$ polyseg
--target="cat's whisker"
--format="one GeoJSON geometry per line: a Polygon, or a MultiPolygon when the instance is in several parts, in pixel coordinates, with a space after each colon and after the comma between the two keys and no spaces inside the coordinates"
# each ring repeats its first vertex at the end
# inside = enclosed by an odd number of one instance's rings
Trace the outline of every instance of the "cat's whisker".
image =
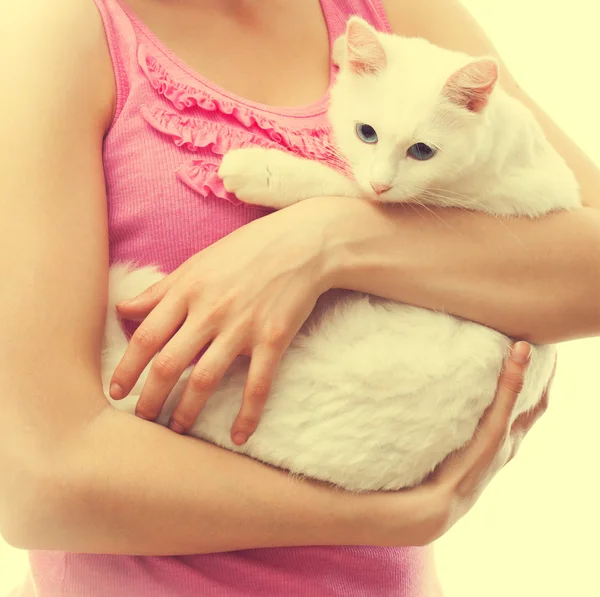
{"type": "Polygon", "coordinates": [[[420,193],[426,194],[432,197],[441,199],[445,202],[451,201],[458,205],[468,205],[479,204],[474,198],[464,195],[457,193],[453,193],[454,197],[447,197],[445,189],[438,189],[430,187],[426,189],[419,189],[420,193]]]}
{"type": "Polygon", "coordinates": [[[406,205],[407,205],[416,213],[422,218],[420,219],[425,219],[425,217],[423,215],[416,207],[412,202],[407,202],[406,205]]]}
{"type": "Polygon", "coordinates": [[[433,193],[426,189],[422,189],[413,187],[414,195],[434,200],[439,199],[441,206],[449,204],[453,207],[461,209],[465,211],[472,211],[458,200],[454,199],[448,199],[448,198],[435,193],[433,193]]]}
{"type": "Polygon", "coordinates": [[[416,197],[412,200],[415,202],[433,215],[445,225],[452,230],[458,234],[460,234],[461,233],[457,230],[447,222],[439,215],[425,204],[420,201],[419,201],[417,197],[416,197]]]}
{"type": "Polygon", "coordinates": [[[450,208],[457,209],[463,212],[473,212],[471,206],[466,206],[458,202],[452,201],[448,201],[447,198],[432,194],[422,194],[421,196],[426,199],[434,200],[436,206],[448,207],[450,208]]]}
{"type": "MultiPolygon", "coordinates": [[[[443,193],[452,193],[458,196],[465,198],[473,204],[480,206],[486,214],[491,216],[514,238],[521,246],[525,246],[521,239],[508,227],[502,217],[494,213],[487,210],[483,204],[474,198],[452,191],[448,189],[437,189],[431,188],[431,190],[435,190],[439,191],[443,193]]],[[[437,195],[445,199],[446,199],[446,195],[437,195]]]]}
{"type": "Polygon", "coordinates": [[[464,198],[470,201],[475,201],[473,197],[459,193],[455,191],[448,189],[429,187],[429,190],[443,193],[447,193],[460,197],[464,198]]]}
{"type": "Polygon", "coordinates": [[[439,200],[442,205],[448,205],[462,209],[466,211],[470,211],[469,207],[465,206],[469,204],[466,202],[461,202],[460,200],[453,198],[448,198],[442,195],[428,191],[422,191],[421,196],[435,200],[439,200]]]}
{"type": "MultiPolygon", "coordinates": [[[[414,187],[409,190],[415,191],[415,197],[413,200],[426,209],[431,212],[424,203],[418,201],[418,196],[435,200],[440,199],[440,206],[446,205],[450,207],[460,209],[464,211],[473,211],[472,205],[474,203],[483,207],[477,200],[461,195],[467,199],[471,199],[471,207],[464,205],[469,202],[462,202],[458,199],[445,196],[440,194],[434,193],[429,189],[421,189],[414,187]]],[[[486,212],[499,222],[505,230],[522,246],[524,246],[524,244],[521,240],[506,224],[501,217],[493,213],[486,212]]],[[[446,222],[444,223],[457,232],[458,232],[446,222]]]]}
{"type": "Polygon", "coordinates": [[[439,199],[441,204],[445,204],[451,207],[455,207],[467,211],[473,211],[473,205],[481,206],[484,212],[493,217],[522,247],[524,245],[521,239],[507,226],[502,217],[492,212],[485,210],[485,206],[474,198],[469,196],[454,192],[447,189],[436,189],[432,187],[428,189],[421,189],[414,187],[412,189],[426,198],[439,199]],[[450,197],[437,193],[432,192],[434,189],[443,193],[453,193],[459,197],[463,197],[467,201],[461,201],[460,199],[450,197]]]}
{"type": "Polygon", "coordinates": [[[448,189],[438,189],[430,187],[429,191],[436,191],[439,197],[443,197],[448,200],[451,198],[446,194],[450,194],[456,196],[453,198],[462,198],[466,200],[466,202],[472,205],[476,205],[482,208],[488,213],[490,213],[481,202],[474,198],[475,197],[465,195],[448,189]]]}

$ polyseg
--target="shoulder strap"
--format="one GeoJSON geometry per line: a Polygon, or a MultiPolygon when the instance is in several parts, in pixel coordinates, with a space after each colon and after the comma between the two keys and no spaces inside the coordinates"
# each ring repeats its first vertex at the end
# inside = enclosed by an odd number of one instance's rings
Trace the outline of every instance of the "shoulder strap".
{"type": "Polygon", "coordinates": [[[359,16],[368,22],[379,31],[387,33],[391,33],[391,28],[383,5],[382,0],[321,0],[321,4],[325,17],[327,21],[332,42],[345,32],[346,24],[348,20],[351,16],[359,16]]]}
{"type": "Polygon", "coordinates": [[[130,92],[132,76],[138,72],[136,57],[138,43],[135,29],[131,19],[118,0],[93,0],[99,11],[102,20],[113,65],[117,91],[115,114],[115,121],[121,111],[130,92]]]}

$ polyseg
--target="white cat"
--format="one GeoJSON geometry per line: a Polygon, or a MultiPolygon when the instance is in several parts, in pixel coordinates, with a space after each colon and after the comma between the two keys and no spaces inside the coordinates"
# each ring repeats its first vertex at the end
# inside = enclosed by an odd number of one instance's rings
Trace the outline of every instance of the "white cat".
{"type": "MultiPolygon", "coordinates": [[[[346,291],[333,291],[325,295],[284,356],[259,428],[244,447],[236,447],[228,434],[240,406],[248,359],[239,357],[193,426],[191,434],[295,473],[330,482],[352,490],[390,490],[419,484],[446,456],[470,440],[482,414],[494,396],[498,376],[511,341],[496,331],[443,314],[346,291]]],[[[246,202],[281,208],[308,197],[339,195],[390,202],[413,201],[435,205],[455,205],[502,215],[519,214],[535,217],[556,209],[571,209],[581,205],[575,176],[549,144],[528,109],[497,87],[498,65],[492,58],[477,59],[440,49],[423,40],[378,33],[363,21],[353,17],[333,53],[341,71],[332,90],[329,114],[339,151],[352,167],[354,181],[322,165],[275,150],[248,148],[227,153],[219,171],[227,189],[246,202]]],[[[132,271],[117,265],[110,273],[110,295],[103,366],[105,388],[127,344],[115,314],[115,302],[135,296],[163,276],[153,268],[132,271]]],[[[554,364],[555,348],[537,345],[514,416],[532,408],[540,398],[554,364]]],[[[187,379],[185,374],[169,397],[159,423],[166,424],[187,379]]],[[[112,404],[132,412],[146,377],[147,370],[128,399],[112,404]]]]}

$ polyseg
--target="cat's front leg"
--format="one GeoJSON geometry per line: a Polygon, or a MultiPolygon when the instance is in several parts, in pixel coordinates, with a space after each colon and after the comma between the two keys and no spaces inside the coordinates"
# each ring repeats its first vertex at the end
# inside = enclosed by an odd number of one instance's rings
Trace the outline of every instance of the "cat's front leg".
{"type": "Polygon", "coordinates": [[[279,150],[251,147],[229,151],[224,157],[218,173],[227,191],[233,193],[245,203],[280,209],[309,198],[321,196],[342,196],[359,197],[358,187],[353,181],[321,163],[294,156],[279,150]]]}

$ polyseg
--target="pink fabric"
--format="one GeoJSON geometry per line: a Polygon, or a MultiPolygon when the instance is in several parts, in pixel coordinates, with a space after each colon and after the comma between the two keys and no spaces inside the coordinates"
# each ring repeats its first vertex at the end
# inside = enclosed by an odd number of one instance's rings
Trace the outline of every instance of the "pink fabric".
{"type": "MultiPolygon", "coordinates": [[[[226,192],[216,174],[220,158],[227,149],[253,144],[283,148],[302,156],[322,160],[340,168],[330,147],[330,133],[326,119],[327,95],[311,105],[293,108],[265,106],[237,97],[200,76],[180,61],[118,0],[94,0],[101,14],[109,42],[118,88],[115,119],[105,139],[104,160],[107,185],[111,261],[134,261],[141,265],[157,264],[168,273],[197,252],[242,225],[266,213],[263,209],[242,205],[226,192]]],[[[19,595],[30,596],[34,585],[37,597],[249,597],[253,596],[284,597],[431,597],[439,593],[429,548],[309,547],[252,550],[221,554],[181,557],[134,557],[43,552],[31,552],[31,578],[19,595]]],[[[321,1],[331,41],[343,32],[347,17],[357,13],[381,30],[390,30],[380,0],[321,1]]]]}

